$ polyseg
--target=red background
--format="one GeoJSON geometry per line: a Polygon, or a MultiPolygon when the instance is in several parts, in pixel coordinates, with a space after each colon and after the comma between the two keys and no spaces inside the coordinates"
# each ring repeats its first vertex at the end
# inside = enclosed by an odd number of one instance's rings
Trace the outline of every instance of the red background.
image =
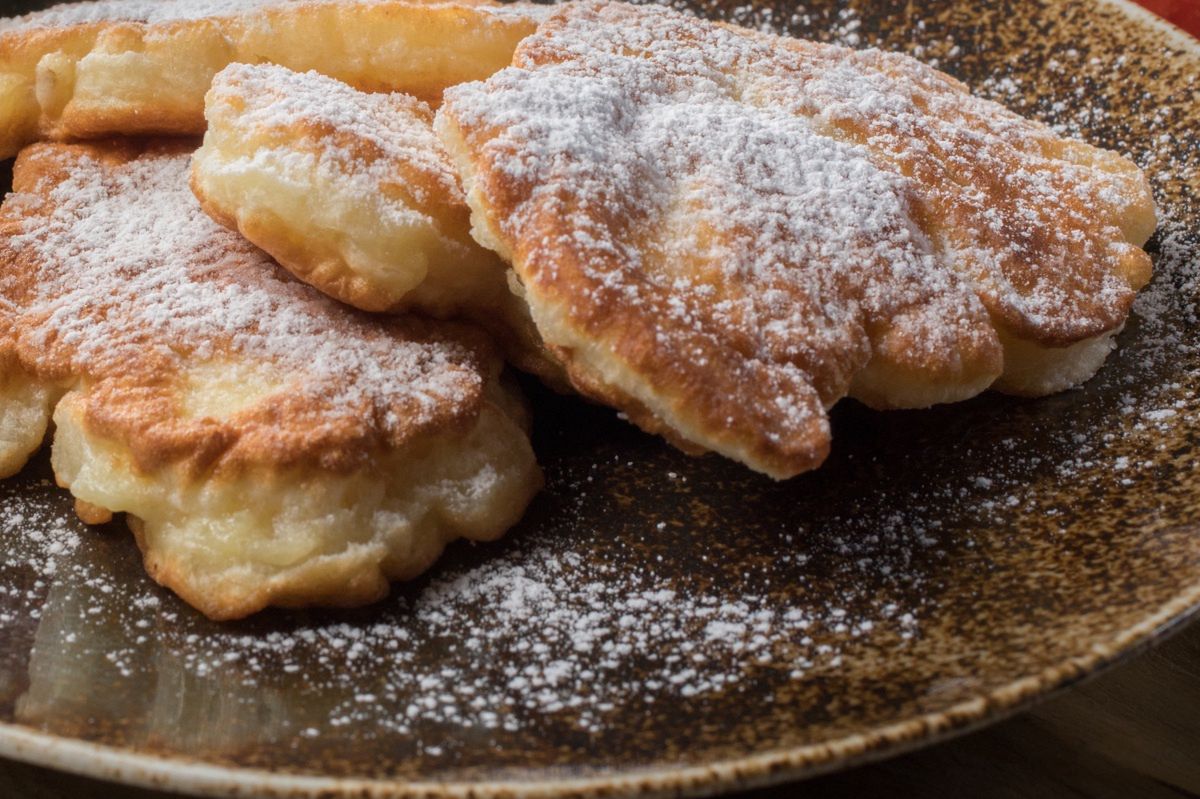
{"type": "Polygon", "coordinates": [[[1137,0],[1141,5],[1167,19],[1196,36],[1200,37],[1200,0],[1137,0]]]}

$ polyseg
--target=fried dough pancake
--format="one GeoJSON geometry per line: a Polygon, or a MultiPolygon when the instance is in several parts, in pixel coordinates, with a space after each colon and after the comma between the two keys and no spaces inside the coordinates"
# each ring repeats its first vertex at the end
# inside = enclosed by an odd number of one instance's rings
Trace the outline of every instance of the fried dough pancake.
{"type": "Polygon", "coordinates": [[[343,302],[368,311],[418,310],[439,317],[468,316],[499,336],[512,361],[552,382],[566,385],[556,364],[543,350],[524,303],[508,288],[507,265],[470,235],[470,213],[454,166],[432,129],[433,112],[426,103],[401,93],[366,93],[317,72],[298,73],[280,66],[233,64],[218,73],[206,98],[207,129],[203,145],[194,155],[191,185],[203,208],[218,222],[237,230],[304,282],[343,302]]]}
{"type": "Polygon", "coordinates": [[[11,157],[23,144],[40,139],[84,139],[120,134],[200,134],[204,131],[203,98],[215,73],[231,62],[271,62],[333,75],[365,91],[405,91],[435,102],[448,85],[484,77],[508,64],[517,41],[532,31],[541,12],[532,6],[501,7],[487,0],[102,0],[62,5],[0,22],[0,157],[11,157]]]}
{"type": "Polygon", "coordinates": [[[541,480],[528,439],[523,401],[499,379],[502,363],[481,333],[457,324],[360,315],[289,278],[247,241],[210,221],[188,189],[190,145],[108,142],[93,145],[36,144],[21,152],[15,167],[14,190],[0,209],[0,361],[5,408],[0,424],[0,463],[11,473],[43,437],[52,413],[55,429],[52,462],[57,478],[80,502],[81,516],[99,522],[112,512],[126,511],[152,576],[214,619],[238,618],[268,606],[357,605],[385,595],[389,580],[412,577],[427,568],[451,539],[494,539],[517,521],[541,480]]]}
{"type": "Polygon", "coordinates": [[[921,407],[970,397],[989,387],[1037,395],[1078,383],[1099,368],[1151,268],[1141,245],[1155,227],[1153,202],[1141,171],[1119,155],[1055,136],[1049,129],[969,94],[958,81],[903,55],[844,49],[701,21],[663,8],[581,2],[561,7],[516,49],[513,66],[486,80],[448,89],[435,126],[463,174],[477,238],[514,264],[539,331],[582,392],[620,408],[645,429],[663,433],[682,447],[720,452],[779,479],[819,466],[831,443],[826,409],[848,394],[876,407],[921,407]]]}

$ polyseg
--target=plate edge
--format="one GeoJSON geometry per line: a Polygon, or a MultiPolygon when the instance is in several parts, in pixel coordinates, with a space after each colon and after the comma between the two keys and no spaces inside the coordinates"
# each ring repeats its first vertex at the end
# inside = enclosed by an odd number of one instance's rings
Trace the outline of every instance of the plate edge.
{"type": "MultiPolygon", "coordinates": [[[[846,769],[895,756],[963,735],[1017,714],[1082,680],[1092,678],[1200,619],[1200,586],[1198,582],[1137,624],[1117,633],[1106,646],[1095,645],[1089,655],[1076,657],[946,709],[824,743],[751,755],[704,765],[669,769],[650,767],[623,775],[523,782],[403,782],[295,775],[258,769],[239,768],[144,753],[54,735],[17,724],[0,722],[0,757],[89,778],[154,790],[162,790],[204,797],[236,795],[292,799],[355,797],[359,799],[556,799],[594,797],[616,798],[701,797],[728,789],[747,790],[846,769]],[[72,755],[91,757],[90,768],[73,761],[72,755]]],[[[1098,6],[1108,6],[1142,26],[1165,33],[1170,43],[1200,59],[1200,39],[1131,0],[1092,0],[1098,6]]],[[[1200,524],[1184,525],[1200,533],[1200,524]]]]}
{"type": "Polygon", "coordinates": [[[588,797],[700,797],[730,788],[745,790],[814,776],[887,758],[959,736],[1010,717],[1076,683],[1095,676],[1178,631],[1200,617],[1200,586],[1198,582],[1139,623],[1116,634],[1107,644],[1093,646],[1092,651],[943,710],[824,743],[758,754],[708,765],[668,769],[648,767],[627,774],[537,781],[444,782],[401,782],[373,779],[319,777],[223,766],[173,757],[159,756],[57,736],[17,724],[0,723],[0,756],[103,781],[205,797],[236,795],[294,799],[349,797],[360,799],[484,799],[588,797]]]}

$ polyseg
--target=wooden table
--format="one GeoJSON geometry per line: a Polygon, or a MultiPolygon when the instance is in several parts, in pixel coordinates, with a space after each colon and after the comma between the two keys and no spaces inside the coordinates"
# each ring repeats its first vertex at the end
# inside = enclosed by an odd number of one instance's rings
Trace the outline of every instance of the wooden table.
{"type": "MultiPolygon", "coordinates": [[[[901,757],[804,782],[744,794],[738,799],[845,799],[928,797],[968,797],[972,799],[1086,797],[1090,799],[1161,799],[1200,796],[1200,622],[1131,661],[1072,688],[1025,713],[978,732],[901,757]]],[[[0,759],[0,798],[24,799],[168,799],[169,794],[121,788],[0,759]]]]}
{"type": "Polygon", "coordinates": [[[1200,3],[1195,0],[1134,0],[1141,5],[1167,19],[1174,24],[1200,38],[1200,3]]]}

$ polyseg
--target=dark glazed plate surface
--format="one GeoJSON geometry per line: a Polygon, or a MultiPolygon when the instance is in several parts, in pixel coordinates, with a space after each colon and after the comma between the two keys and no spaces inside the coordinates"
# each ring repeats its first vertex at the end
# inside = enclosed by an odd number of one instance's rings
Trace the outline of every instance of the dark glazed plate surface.
{"type": "Polygon", "coordinates": [[[1158,271],[1102,374],[1082,389],[1034,402],[993,396],[934,411],[879,414],[847,402],[835,412],[835,452],[821,471],[778,485],[718,458],[688,459],[598,408],[536,392],[536,445],[550,482],[522,525],[499,545],[455,547],[431,574],[378,606],[350,613],[268,614],[234,626],[209,623],[145,578],[125,528],[90,530],[75,523],[42,458],[0,489],[0,753],[108,778],[191,791],[403,795],[411,792],[552,795],[722,789],[811,773],[880,755],[989,719],[1116,659],[1179,622],[1200,604],[1200,473],[1197,469],[1200,333],[1195,314],[1200,268],[1200,56],[1194,44],[1122,6],[1085,0],[814,0],[804,6],[705,4],[704,14],[827,40],[904,50],[953,72],[978,91],[1070,133],[1130,154],[1150,172],[1163,221],[1151,245],[1158,271]]]}

